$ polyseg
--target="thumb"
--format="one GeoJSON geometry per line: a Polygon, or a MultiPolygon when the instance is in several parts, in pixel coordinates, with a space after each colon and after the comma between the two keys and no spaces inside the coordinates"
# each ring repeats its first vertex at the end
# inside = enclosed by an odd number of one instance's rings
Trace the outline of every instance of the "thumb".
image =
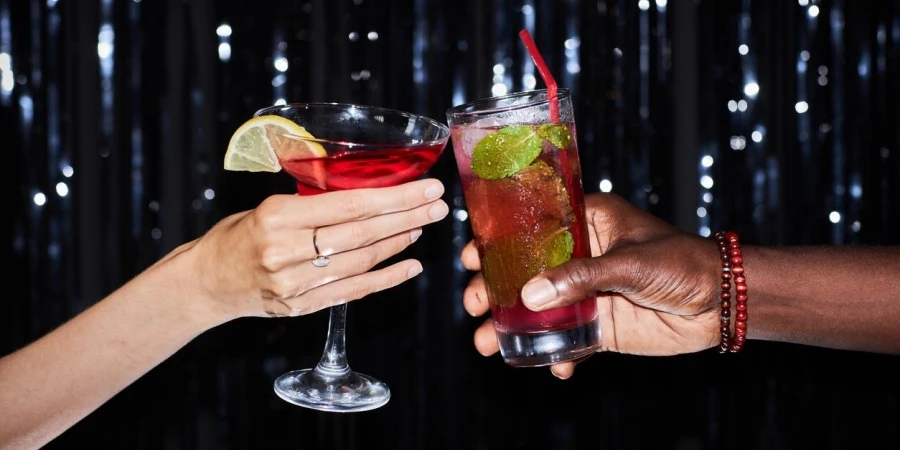
{"type": "Polygon", "coordinates": [[[524,285],[521,294],[523,304],[531,310],[539,311],[571,305],[579,302],[599,291],[624,293],[632,291],[637,277],[633,269],[634,259],[625,251],[611,251],[599,257],[573,259],[564,264],[541,273],[524,285]]]}

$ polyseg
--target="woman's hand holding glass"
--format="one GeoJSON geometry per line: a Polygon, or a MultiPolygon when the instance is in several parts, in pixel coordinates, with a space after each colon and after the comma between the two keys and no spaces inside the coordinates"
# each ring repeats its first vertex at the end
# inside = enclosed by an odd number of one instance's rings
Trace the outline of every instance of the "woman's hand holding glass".
{"type": "Polygon", "coordinates": [[[255,209],[227,217],[186,249],[192,259],[194,286],[202,300],[210,305],[209,311],[224,321],[243,316],[298,316],[361,298],[369,294],[395,286],[422,272],[421,262],[413,259],[404,260],[374,271],[369,271],[381,262],[403,250],[419,238],[422,226],[438,221],[448,214],[448,206],[440,198],[445,189],[438,180],[428,179],[388,188],[348,190],[312,196],[276,195],[268,198],[255,209]],[[311,262],[319,256],[327,256],[331,262],[319,268],[311,262]]]}

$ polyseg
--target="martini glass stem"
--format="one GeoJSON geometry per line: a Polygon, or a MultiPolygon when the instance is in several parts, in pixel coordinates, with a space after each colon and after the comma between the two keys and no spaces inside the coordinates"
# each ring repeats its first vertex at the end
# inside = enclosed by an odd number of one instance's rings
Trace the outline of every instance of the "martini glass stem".
{"type": "Polygon", "coordinates": [[[340,376],[350,372],[350,368],[346,358],[345,336],[346,326],[347,304],[345,303],[330,308],[330,314],[329,327],[325,346],[322,357],[317,365],[315,370],[327,376],[340,376]]]}

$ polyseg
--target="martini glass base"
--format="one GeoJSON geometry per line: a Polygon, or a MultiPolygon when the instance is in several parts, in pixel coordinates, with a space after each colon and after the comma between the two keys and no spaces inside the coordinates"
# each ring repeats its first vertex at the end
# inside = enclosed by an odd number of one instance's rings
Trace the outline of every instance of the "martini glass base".
{"type": "Polygon", "coordinates": [[[337,375],[329,375],[313,369],[306,369],[289,372],[277,378],[274,384],[275,393],[285,401],[303,407],[321,411],[336,412],[358,412],[376,409],[388,403],[391,395],[390,390],[386,384],[368,376],[350,371],[337,375]]]}

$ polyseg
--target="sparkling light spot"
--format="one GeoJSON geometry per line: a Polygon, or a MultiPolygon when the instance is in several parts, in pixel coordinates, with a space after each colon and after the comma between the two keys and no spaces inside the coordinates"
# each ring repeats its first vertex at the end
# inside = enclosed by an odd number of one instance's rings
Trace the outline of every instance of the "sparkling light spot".
{"type": "Polygon", "coordinates": [[[507,87],[505,84],[501,83],[497,83],[492,86],[492,94],[493,96],[497,96],[506,95],[507,93],[507,87]]]}
{"type": "Polygon", "coordinates": [[[44,193],[38,192],[33,197],[33,202],[38,206],[43,206],[46,202],[46,197],[44,193]]]}
{"type": "Polygon", "coordinates": [[[288,60],[283,57],[279,57],[274,60],[274,68],[280,72],[285,72],[288,70],[289,64],[288,60]]]}
{"type": "Polygon", "coordinates": [[[215,198],[215,193],[213,189],[212,189],[209,188],[204,191],[204,198],[208,199],[206,200],[211,200],[215,198]]]}
{"type": "Polygon", "coordinates": [[[226,61],[230,60],[231,54],[231,47],[229,43],[220,43],[218,46],[218,56],[221,61],[226,61]]]}
{"type": "Polygon", "coordinates": [[[754,97],[758,95],[760,89],[759,85],[755,82],[750,82],[745,85],[744,90],[744,94],[750,97],[754,97]]]}
{"type": "Polygon", "coordinates": [[[58,182],[55,188],[57,193],[60,197],[65,197],[69,194],[69,189],[65,182],[58,182]]]}
{"type": "Polygon", "coordinates": [[[493,73],[497,75],[501,75],[505,72],[505,68],[502,64],[498,63],[493,66],[493,73]]]}
{"type": "Polygon", "coordinates": [[[536,79],[534,75],[532,74],[527,74],[523,76],[523,84],[526,89],[531,89],[535,88],[536,84],[536,79]]]}
{"type": "Polygon", "coordinates": [[[711,232],[710,228],[706,226],[702,226],[699,230],[699,234],[703,237],[709,237],[711,233],[711,232]]]}
{"type": "Polygon", "coordinates": [[[738,109],[738,105],[736,101],[732,100],[730,100],[727,106],[730,112],[736,112],[738,109]]]}
{"type": "Polygon", "coordinates": [[[706,155],[701,158],[701,162],[702,166],[707,168],[711,167],[714,163],[714,159],[711,155],[706,155]]]}
{"type": "Polygon", "coordinates": [[[645,11],[648,10],[650,5],[648,0],[640,0],[638,3],[638,5],[640,9],[645,11]]]}
{"type": "Polygon", "coordinates": [[[61,171],[64,177],[69,178],[73,176],[74,175],[74,171],[73,167],[69,165],[65,165],[62,169],[61,171]]]}
{"type": "Polygon", "coordinates": [[[97,46],[97,51],[99,58],[104,59],[109,58],[113,50],[112,45],[108,42],[99,42],[97,46]]]}
{"type": "Polygon", "coordinates": [[[754,142],[758,143],[762,141],[763,137],[762,133],[759,131],[753,131],[751,134],[751,138],[754,142]]]}
{"type": "Polygon", "coordinates": [[[370,31],[369,33],[368,31],[367,38],[371,41],[377,41],[379,37],[379,34],[375,31],[370,31]]]}
{"type": "Polygon", "coordinates": [[[706,189],[710,189],[713,187],[714,183],[713,178],[708,175],[703,175],[705,176],[701,177],[700,182],[701,186],[706,189]]]}
{"type": "Polygon", "coordinates": [[[14,87],[15,81],[14,76],[12,71],[2,71],[0,74],[0,90],[5,94],[11,93],[14,87]]]}
{"type": "Polygon", "coordinates": [[[456,219],[461,222],[466,221],[468,218],[468,214],[466,210],[462,209],[457,209],[455,215],[456,219]]]}
{"type": "Polygon", "coordinates": [[[703,194],[703,198],[704,202],[709,203],[711,203],[713,200],[713,194],[708,192],[703,194]]]}
{"type": "Polygon", "coordinates": [[[745,44],[741,44],[738,49],[739,54],[743,55],[747,55],[749,52],[749,47],[745,44]]]}
{"type": "Polygon", "coordinates": [[[216,34],[221,37],[228,37],[232,35],[232,28],[227,24],[223,24],[219,26],[218,26],[216,30],[216,34]]]}
{"type": "Polygon", "coordinates": [[[800,101],[795,104],[795,110],[798,114],[802,114],[807,112],[808,110],[808,103],[804,101],[800,101]]]}
{"type": "Polygon", "coordinates": [[[738,110],[744,112],[742,111],[746,111],[748,107],[748,103],[744,100],[742,98],[739,102],[738,100],[738,110]]]}
{"type": "Polygon", "coordinates": [[[808,12],[809,16],[814,18],[818,16],[819,12],[819,7],[815,5],[813,5],[809,7],[808,12]]]}
{"type": "Polygon", "coordinates": [[[829,219],[831,223],[836,224],[840,222],[841,220],[841,214],[837,211],[832,211],[829,215],[829,219]]]}
{"type": "Polygon", "coordinates": [[[604,179],[600,181],[599,186],[600,190],[607,193],[612,191],[613,186],[611,181],[607,179],[604,179]]]}
{"type": "Polygon", "coordinates": [[[706,217],[707,213],[707,212],[706,208],[701,206],[697,208],[697,216],[701,218],[702,218],[706,217]]]}

